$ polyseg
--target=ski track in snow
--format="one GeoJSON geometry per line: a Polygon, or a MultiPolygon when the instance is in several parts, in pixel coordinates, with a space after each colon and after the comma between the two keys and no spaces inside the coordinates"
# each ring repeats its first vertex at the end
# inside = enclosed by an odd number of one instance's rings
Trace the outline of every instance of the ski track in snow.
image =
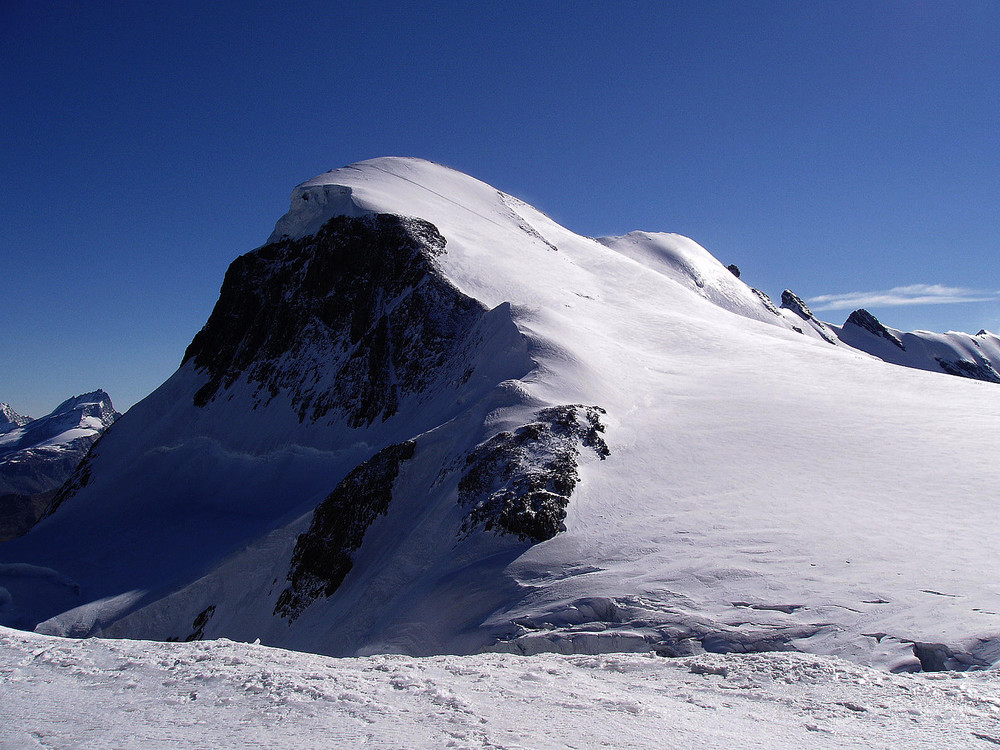
{"type": "Polygon", "coordinates": [[[68,640],[0,628],[0,750],[39,748],[156,748],[160,750],[213,747],[274,748],[562,748],[987,748],[1000,741],[1000,671],[892,675],[830,657],[791,653],[698,656],[672,660],[647,654],[513,656],[501,654],[416,658],[392,655],[339,659],[223,640],[181,644],[99,639],[68,640]]]}

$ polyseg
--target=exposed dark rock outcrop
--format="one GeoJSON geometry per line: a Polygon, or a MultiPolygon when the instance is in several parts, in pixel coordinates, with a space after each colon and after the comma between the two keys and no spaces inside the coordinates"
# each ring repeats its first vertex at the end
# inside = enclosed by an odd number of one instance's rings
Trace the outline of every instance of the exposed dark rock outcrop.
{"type": "Polygon", "coordinates": [[[761,290],[752,287],[751,290],[771,313],[777,316],[781,315],[779,310],[767,294],[761,290]]]}
{"type": "Polygon", "coordinates": [[[196,616],[192,624],[193,631],[182,639],[175,637],[169,637],[165,640],[169,642],[174,642],[182,640],[186,642],[198,641],[203,640],[205,629],[216,610],[216,606],[211,605],[196,616]]]}
{"type": "Polygon", "coordinates": [[[605,411],[597,406],[565,405],[543,409],[537,413],[537,420],[514,430],[499,433],[480,445],[468,456],[463,476],[459,484],[459,503],[470,509],[463,520],[462,533],[466,535],[476,528],[516,536],[523,541],[540,542],[553,537],[562,529],[570,496],[578,483],[578,459],[581,446],[591,448],[602,461],[611,453],[601,435],[605,428],[599,418],[605,411]]]}
{"type": "MultiPolygon", "coordinates": [[[[790,290],[787,289],[782,292],[781,303],[781,307],[789,310],[804,320],[810,323],[812,328],[827,342],[836,345],[838,340],[833,333],[825,323],[816,318],[805,302],[800,297],[790,290]]],[[[801,333],[801,329],[795,328],[801,333]]]]}
{"type": "Polygon", "coordinates": [[[379,515],[386,515],[392,498],[393,486],[403,461],[412,458],[416,444],[413,440],[386,447],[350,472],[315,510],[309,529],[299,537],[294,550],[287,579],[291,584],[279,595],[274,613],[293,622],[316,598],[332,596],[353,566],[352,553],[359,549],[369,527],[379,515]]]}
{"type": "Polygon", "coordinates": [[[976,362],[962,359],[949,361],[939,357],[935,360],[944,372],[952,375],[994,383],[1000,383],[1000,374],[989,362],[976,362]]]}
{"type": "Polygon", "coordinates": [[[726,267],[736,278],[740,278],[741,274],[739,267],[735,264],[731,264],[726,267]]]}
{"type": "Polygon", "coordinates": [[[814,319],[814,315],[803,300],[791,290],[786,289],[782,292],[781,301],[781,307],[788,309],[795,313],[804,319],[814,319]]]}
{"type": "Polygon", "coordinates": [[[434,269],[434,258],[445,251],[445,240],[433,225],[425,221],[384,214],[359,218],[333,217],[315,235],[298,240],[282,239],[239,257],[230,267],[211,317],[189,346],[185,358],[207,373],[210,379],[195,395],[195,405],[204,406],[243,377],[255,386],[254,407],[286,390],[301,421],[320,419],[333,409],[343,413],[351,427],[362,427],[395,414],[403,397],[421,392],[445,371],[460,349],[459,342],[486,310],[480,303],[462,294],[434,269]]]}
{"type": "Polygon", "coordinates": [[[878,319],[866,310],[862,308],[852,312],[845,323],[845,325],[853,325],[863,329],[876,336],[884,338],[905,352],[905,347],[901,340],[892,333],[878,321],[878,319]]]}
{"type": "Polygon", "coordinates": [[[26,533],[43,515],[51,503],[57,491],[53,490],[45,492],[32,494],[21,494],[13,493],[0,495],[0,541],[6,541],[26,533]]]}

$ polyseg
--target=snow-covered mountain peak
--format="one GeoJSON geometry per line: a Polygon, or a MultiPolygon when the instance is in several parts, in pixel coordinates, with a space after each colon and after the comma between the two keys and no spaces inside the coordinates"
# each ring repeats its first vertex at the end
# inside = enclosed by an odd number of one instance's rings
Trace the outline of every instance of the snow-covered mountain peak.
{"type": "Polygon", "coordinates": [[[116,417],[117,413],[114,408],[111,398],[104,390],[100,389],[94,391],[69,398],[56,407],[49,416],[71,412],[79,412],[82,416],[97,417],[103,421],[107,420],[109,425],[116,417]]]}
{"type": "Polygon", "coordinates": [[[995,661],[1000,604],[989,576],[975,576],[998,533],[993,498],[1000,481],[994,425],[1000,411],[1000,389],[891,367],[844,346],[803,307],[780,309],[691,239],[643,231],[599,241],[573,233],[531,206],[471,177],[420,159],[376,159],[326,173],[299,186],[271,242],[233,261],[212,315],[192,342],[178,372],[110,429],[59,494],[59,508],[26,536],[0,546],[0,575],[8,596],[0,621],[62,634],[170,638],[231,637],[330,653],[656,649],[664,653],[792,648],[832,653],[903,669],[935,663],[983,664],[995,661]]]}
{"type": "Polygon", "coordinates": [[[993,383],[1000,383],[1000,337],[983,329],[974,335],[961,332],[936,333],[927,331],[905,332],[885,326],[873,315],[864,308],[852,312],[843,326],[831,326],[841,341],[856,349],[867,352],[887,362],[899,365],[993,383]]]}
{"type": "Polygon", "coordinates": [[[0,402],[0,433],[6,432],[13,429],[23,426],[32,420],[32,418],[18,414],[7,402],[0,402]]]}
{"type": "Polygon", "coordinates": [[[424,159],[404,157],[383,157],[359,162],[326,172],[298,185],[292,192],[290,210],[278,221],[268,243],[285,238],[298,239],[315,233],[326,221],[335,216],[357,217],[378,213],[390,213],[424,218],[420,200],[438,200],[459,209],[477,192],[484,192],[489,196],[497,194],[495,189],[458,171],[424,159]]]}
{"type": "Polygon", "coordinates": [[[5,461],[23,461],[24,457],[17,454],[24,451],[41,449],[58,452],[70,449],[70,445],[82,438],[90,439],[87,445],[101,432],[121,415],[114,410],[110,397],[104,390],[99,390],[67,399],[46,416],[37,419],[24,421],[16,427],[0,434],[0,457],[5,461]]]}
{"type": "Polygon", "coordinates": [[[96,440],[120,415],[115,410],[106,391],[98,390],[68,399],[47,415],[34,420],[17,416],[17,423],[0,430],[0,541],[23,534],[34,524],[49,507],[57,491],[70,476],[96,440]]]}

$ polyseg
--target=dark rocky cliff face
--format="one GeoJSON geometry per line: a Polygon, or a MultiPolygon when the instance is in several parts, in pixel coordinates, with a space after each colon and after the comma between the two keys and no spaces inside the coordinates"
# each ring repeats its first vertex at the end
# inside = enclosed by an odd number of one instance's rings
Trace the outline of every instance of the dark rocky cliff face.
{"type": "Polygon", "coordinates": [[[401,398],[422,392],[449,369],[444,366],[459,352],[461,339],[486,310],[482,305],[459,291],[434,270],[434,258],[445,252],[445,241],[433,224],[387,214],[360,218],[334,217],[313,237],[275,242],[238,258],[227,271],[220,298],[205,327],[195,336],[184,357],[209,374],[209,381],[195,394],[195,404],[203,407],[243,377],[255,386],[254,407],[287,390],[300,421],[317,421],[333,411],[355,428],[386,420],[397,412],[401,398]]]}
{"type": "Polygon", "coordinates": [[[333,595],[353,567],[352,554],[360,548],[369,527],[379,515],[386,515],[392,500],[392,491],[401,463],[413,457],[416,442],[409,441],[387,447],[351,471],[315,510],[309,529],[298,537],[287,577],[289,585],[278,598],[274,613],[292,622],[316,599],[333,595]]]}

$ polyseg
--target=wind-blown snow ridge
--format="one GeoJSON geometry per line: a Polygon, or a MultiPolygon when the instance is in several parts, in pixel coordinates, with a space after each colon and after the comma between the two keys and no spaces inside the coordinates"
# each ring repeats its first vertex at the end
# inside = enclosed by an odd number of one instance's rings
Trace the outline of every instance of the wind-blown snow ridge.
{"type": "Polygon", "coordinates": [[[153,638],[226,637],[333,654],[650,651],[676,655],[785,649],[834,654],[893,670],[980,668],[1000,660],[1000,596],[988,572],[1000,522],[995,512],[1000,388],[888,365],[848,345],[789,295],[779,308],[686,237],[645,232],[598,240],[578,236],[530,206],[467,175],[418,159],[378,159],[326,173],[299,186],[270,243],[234,261],[213,314],[177,373],[109,430],[71,481],[59,509],[23,538],[0,545],[0,562],[56,572],[27,580],[23,568],[0,568],[0,583],[9,593],[0,621],[49,633],[153,638]],[[573,411],[572,439],[549,439],[545,416],[573,411]],[[412,457],[384,465],[372,459],[389,447],[412,445],[412,457]],[[363,504],[341,513],[369,475],[376,486],[363,504]],[[277,605],[287,590],[293,618],[277,605]]]}

